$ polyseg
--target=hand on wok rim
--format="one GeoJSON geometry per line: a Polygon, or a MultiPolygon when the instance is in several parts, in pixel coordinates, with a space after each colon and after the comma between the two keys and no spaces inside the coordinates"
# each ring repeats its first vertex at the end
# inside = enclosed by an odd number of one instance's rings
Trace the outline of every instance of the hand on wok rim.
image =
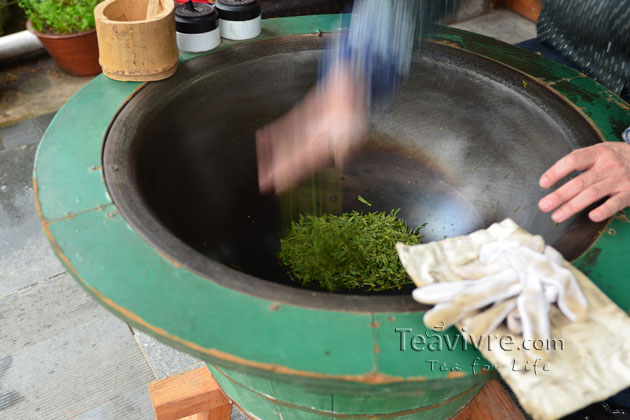
{"type": "Polygon", "coordinates": [[[601,199],[607,198],[606,202],[589,212],[589,218],[594,222],[602,222],[630,205],[630,144],[622,142],[607,142],[580,149],[575,150],[558,161],[541,176],[539,183],[542,188],[551,188],[565,177],[576,171],[585,171],[538,201],[540,210],[546,213],[553,211],[551,218],[557,223],[561,223],[601,199]]]}

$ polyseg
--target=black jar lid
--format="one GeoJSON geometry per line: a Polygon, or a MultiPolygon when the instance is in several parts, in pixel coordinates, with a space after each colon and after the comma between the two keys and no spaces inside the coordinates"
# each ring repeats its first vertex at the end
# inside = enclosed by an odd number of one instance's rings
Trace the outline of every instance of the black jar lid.
{"type": "Polygon", "coordinates": [[[261,7],[258,0],[216,0],[215,5],[221,19],[232,21],[244,21],[253,19],[261,15],[261,7]]]}
{"type": "Polygon", "coordinates": [[[193,34],[210,32],[218,27],[218,18],[219,16],[216,9],[211,4],[193,3],[193,1],[189,1],[176,7],[175,11],[176,31],[182,33],[188,33],[193,34]]]}

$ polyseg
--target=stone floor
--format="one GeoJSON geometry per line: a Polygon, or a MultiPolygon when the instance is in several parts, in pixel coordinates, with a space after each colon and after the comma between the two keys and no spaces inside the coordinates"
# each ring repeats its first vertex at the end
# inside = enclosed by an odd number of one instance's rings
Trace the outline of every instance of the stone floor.
{"type": "Polygon", "coordinates": [[[87,82],[92,79],[89,77],[74,77],[63,72],[49,56],[43,55],[39,59],[31,61],[25,64],[2,69],[0,73],[0,127],[12,124],[18,121],[56,111],[87,82]]]}
{"type": "MultiPolygon", "coordinates": [[[[146,386],[153,380],[186,371],[202,365],[197,359],[164,346],[150,337],[130,327],[98,305],[74,281],[54,255],[41,229],[34,207],[32,185],[32,167],[37,145],[57,109],[89,79],[70,77],[61,72],[49,58],[43,58],[36,62],[14,68],[0,70],[0,419],[126,419],[141,420],[154,418],[146,386]]],[[[512,43],[535,37],[535,25],[510,12],[497,11],[455,26],[468,30],[487,34],[512,43]]],[[[234,410],[232,419],[244,419],[242,414],[234,410]]]]}
{"type": "MultiPolygon", "coordinates": [[[[153,419],[154,415],[146,386],[154,380],[203,366],[199,360],[163,345],[152,338],[132,328],[101,307],[79,287],[54,255],[42,230],[34,206],[32,184],[32,167],[38,143],[52,114],[45,115],[0,128],[5,149],[0,152],[0,419],[153,419]]],[[[232,419],[245,419],[235,409],[232,419]]]]}
{"type": "Polygon", "coordinates": [[[474,19],[450,25],[453,27],[490,36],[510,44],[515,44],[529,39],[536,38],[536,24],[508,10],[504,9],[498,9],[474,19]]]}

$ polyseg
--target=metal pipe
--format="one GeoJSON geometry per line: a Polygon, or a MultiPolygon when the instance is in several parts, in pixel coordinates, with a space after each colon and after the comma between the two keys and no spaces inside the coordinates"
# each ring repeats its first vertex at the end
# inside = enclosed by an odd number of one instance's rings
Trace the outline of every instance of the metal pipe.
{"type": "Polygon", "coordinates": [[[25,29],[24,31],[0,37],[0,62],[7,60],[16,58],[20,56],[34,52],[44,48],[41,43],[35,35],[25,29]]]}

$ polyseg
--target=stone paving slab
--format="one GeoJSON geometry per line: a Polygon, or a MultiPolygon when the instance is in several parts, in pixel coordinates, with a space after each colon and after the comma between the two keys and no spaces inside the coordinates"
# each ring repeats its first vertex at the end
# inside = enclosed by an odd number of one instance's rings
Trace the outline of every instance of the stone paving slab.
{"type": "Polygon", "coordinates": [[[507,9],[499,9],[478,17],[474,19],[450,25],[449,26],[489,36],[511,44],[514,44],[537,37],[536,24],[507,9]]]}
{"type": "Polygon", "coordinates": [[[231,420],[249,420],[237,407],[233,406],[233,408],[231,416],[231,420]]]}
{"type": "Polygon", "coordinates": [[[108,315],[107,311],[103,308],[82,289],[69,274],[63,274],[0,299],[0,357],[18,353],[28,347],[98,318],[108,315]]]}
{"type": "MultiPolygon", "coordinates": [[[[129,413],[138,413],[130,418],[147,419],[153,418],[153,413],[146,394],[142,391],[154,377],[127,325],[103,309],[95,306],[94,311],[101,311],[101,316],[67,329],[53,336],[28,344],[24,343],[23,348],[10,354],[0,353],[0,418],[17,420],[26,419],[70,419],[85,415],[96,416],[119,409],[129,413]],[[119,397],[125,408],[113,408],[112,401],[119,397]]],[[[4,324],[9,331],[2,340],[20,341],[21,337],[38,334],[39,324],[27,322],[23,325],[4,324]]],[[[43,306],[34,306],[25,301],[24,309],[20,312],[20,302],[14,309],[18,312],[30,313],[31,320],[35,318],[32,312],[43,311],[43,306]]],[[[38,285],[31,290],[17,293],[39,293],[43,301],[49,290],[38,285]]],[[[64,306],[69,300],[46,302],[50,304],[64,306]]],[[[7,310],[9,303],[5,297],[0,303],[7,310]]]]}
{"type": "Polygon", "coordinates": [[[0,296],[6,295],[36,282],[64,272],[66,270],[55,256],[42,229],[36,212],[32,186],[32,169],[36,148],[35,144],[16,147],[0,152],[0,296]]]}
{"type": "Polygon", "coordinates": [[[6,126],[0,128],[0,143],[5,149],[9,149],[18,146],[36,143],[39,143],[45,131],[56,113],[57,112],[52,112],[29,119],[25,120],[6,126]]]}
{"type": "Polygon", "coordinates": [[[117,419],[126,420],[153,420],[155,416],[149,395],[147,385],[141,385],[135,390],[117,397],[95,408],[76,417],[75,420],[113,420],[117,419]]]}
{"type": "Polygon", "coordinates": [[[61,70],[51,57],[46,56],[38,60],[17,66],[6,68],[0,70],[0,126],[6,125],[32,117],[56,111],[86,83],[93,77],[77,77],[69,75],[61,70]]]}
{"type": "Polygon", "coordinates": [[[186,353],[177,350],[162,343],[150,336],[140,331],[134,329],[135,336],[139,343],[143,348],[148,360],[155,372],[158,379],[179,374],[205,365],[202,361],[186,353]]]}

